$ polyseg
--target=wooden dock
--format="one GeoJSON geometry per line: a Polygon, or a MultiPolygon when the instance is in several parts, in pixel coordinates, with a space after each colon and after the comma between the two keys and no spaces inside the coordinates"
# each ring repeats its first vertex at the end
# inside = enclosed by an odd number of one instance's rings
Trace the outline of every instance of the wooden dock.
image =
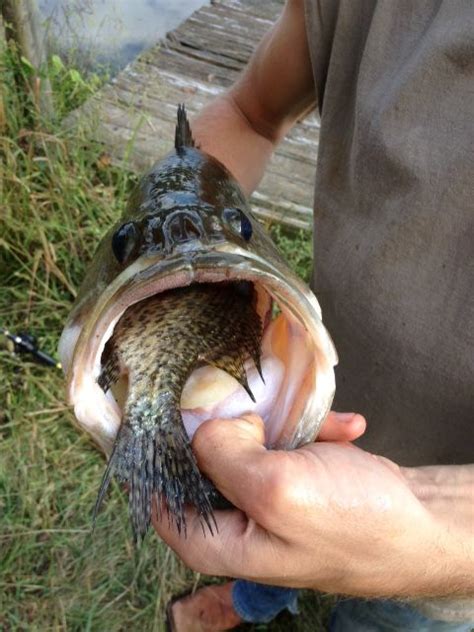
{"type": "MultiPolygon", "coordinates": [[[[257,43],[281,13],[283,0],[215,0],[194,13],[175,30],[167,34],[165,40],[142,54],[84,105],[78,111],[81,121],[86,120],[94,137],[104,143],[114,162],[123,164],[137,171],[143,171],[170,150],[174,128],[177,103],[185,103],[191,117],[210,99],[231,85],[248,60],[257,43]]],[[[302,228],[310,228],[312,224],[312,202],[319,130],[318,117],[312,114],[296,126],[278,148],[258,189],[252,197],[253,211],[260,218],[302,228]]]]}

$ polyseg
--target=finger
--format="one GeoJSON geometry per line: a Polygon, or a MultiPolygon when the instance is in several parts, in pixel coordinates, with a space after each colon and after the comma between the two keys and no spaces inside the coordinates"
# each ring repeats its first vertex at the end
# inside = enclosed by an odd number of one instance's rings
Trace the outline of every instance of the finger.
{"type": "Polygon", "coordinates": [[[187,508],[185,512],[187,528],[186,536],[180,535],[174,525],[169,523],[165,510],[158,510],[158,505],[155,498],[152,507],[152,523],[157,533],[191,569],[205,574],[238,577],[244,576],[257,579],[266,571],[266,559],[274,560],[273,555],[268,556],[269,542],[272,538],[271,546],[273,551],[280,546],[278,539],[269,535],[258,525],[247,518],[243,512],[236,510],[214,512],[219,529],[212,536],[202,525],[195,508],[187,508]]]}
{"type": "Polygon", "coordinates": [[[237,419],[227,420],[211,420],[201,425],[195,434],[192,445],[200,469],[235,506],[247,512],[255,506],[255,499],[261,498],[264,486],[275,470],[278,452],[268,451],[264,445],[265,436],[263,420],[256,415],[250,414],[237,419]]]}
{"type": "Polygon", "coordinates": [[[217,527],[211,534],[200,518],[195,508],[189,506],[185,508],[184,516],[187,530],[178,532],[176,525],[168,520],[166,506],[163,502],[159,505],[155,497],[152,504],[152,523],[155,530],[165,543],[175,551],[188,566],[195,568],[202,565],[202,560],[208,560],[213,567],[213,573],[218,574],[224,570],[225,563],[220,564],[216,554],[216,549],[219,549],[219,543],[224,535],[229,533],[237,537],[244,530],[247,520],[244,514],[238,510],[222,511],[214,511],[217,527]]]}
{"type": "Polygon", "coordinates": [[[361,436],[366,431],[366,421],[364,417],[357,413],[342,413],[331,411],[328,415],[316,440],[323,441],[343,441],[341,442],[353,441],[361,436]]]}

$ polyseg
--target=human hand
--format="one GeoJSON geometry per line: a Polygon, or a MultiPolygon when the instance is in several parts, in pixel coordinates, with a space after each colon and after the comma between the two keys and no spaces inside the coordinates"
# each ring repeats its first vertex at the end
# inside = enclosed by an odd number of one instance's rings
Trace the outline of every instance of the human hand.
{"type": "MultiPolygon", "coordinates": [[[[187,509],[188,536],[184,539],[154,512],[153,523],[158,533],[178,554],[188,566],[203,573],[239,577],[274,585],[311,588],[325,591],[365,596],[406,596],[449,594],[448,584],[458,572],[460,553],[412,491],[396,464],[384,458],[370,454],[348,443],[317,442],[289,452],[267,450],[264,446],[264,429],[262,420],[253,414],[237,420],[214,420],[203,424],[196,434],[193,443],[200,469],[239,510],[216,511],[219,532],[212,537],[204,533],[195,510],[187,509]]],[[[342,433],[331,416],[321,438],[333,439],[342,433]]],[[[358,416],[352,419],[362,432],[366,422],[358,416]]],[[[345,439],[356,438],[350,421],[345,439]]]]}

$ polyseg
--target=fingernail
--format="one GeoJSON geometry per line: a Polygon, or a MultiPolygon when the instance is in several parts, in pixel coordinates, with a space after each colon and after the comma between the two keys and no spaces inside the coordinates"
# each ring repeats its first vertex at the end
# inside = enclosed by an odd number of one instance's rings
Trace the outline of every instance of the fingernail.
{"type": "Polygon", "coordinates": [[[355,415],[355,413],[354,412],[344,413],[335,412],[336,417],[338,422],[345,423],[351,422],[355,415]]]}

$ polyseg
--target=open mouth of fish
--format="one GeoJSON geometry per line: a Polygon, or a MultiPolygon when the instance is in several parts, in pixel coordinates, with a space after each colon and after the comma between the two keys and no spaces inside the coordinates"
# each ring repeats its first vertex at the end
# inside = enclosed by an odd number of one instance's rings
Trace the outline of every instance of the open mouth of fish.
{"type": "Polygon", "coordinates": [[[105,394],[98,382],[102,367],[101,360],[105,345],[112,335],[115,326],[128,307],[164,291],[197,283],[214,283],[234,281],[247,281],[252,283],[258,298],[256,309],[263,326],[261,363],[264,383],[252,362],[246,365],[248,382],[257,402],[252,402],[241,385],[223,370],[211,367],[199,367],[190,376],[183,390],[181,404],[184,423],[190,437],[203,421],[217,417],[234,417],[254,410],[265,422],[266,443],[268,447],[291,449],[314,439],[329,410],[335,390],[334,367],[337,359],[332,342],[324,326],[314,327],[315,320],[321,322],[320,309],[315,298],[306,287],[296,288],[294,278],[290,284],[270,263],[224,246],[224,250],[194,251],[191,257],[182,252],[166,260],[140,262],[122,272],[133,284],[119,277],[106,291],[95,308],[98,318],[90,318],[88,325],[81,331],[73,325],[63,336],[60,352],[66,366],[70,365],[67,351],[75,346],[73,338],[82,337],[81,354],[74,358],[74,368],[70,377],[69,392],[74,402],[76,416],[87,425],[87,430],[106,454],[110,454],[121,421],[123,404],[128,386],[128,379],[125,373],[114,387],[105,394]],[[279,314],[272,318],[276,304],[279,314]]]}
{"type": "MultiPolygon", "coordinates": [[[[185,529],[184,504],[193,504],[211,531],[213,516],[209,488],[203,482],[189,444],[200,423],[212,418],[232,418],[253,411],[261,416],[265,424],[265,444],[272,449],[292,449],[315,439],[330,408],[335,390],[334,367],[338,359],[331,339],[322,322],[320,307],[314,294],[288,267],[259,223],[252,218],[248,205],[236,182],[220,163],[195,148],[183,109],[178,112],[176,152],[159,163],[142,181],[141,188],[133,197],[127,222],[109,232],[99,247],[92,268],[61,337],[59,353],[67,373],[69,401],[73,404],[77,421],[110,458],[99,495],[99,505],[113,473],[130,486],[130,512],[135,536],[143,537],[150,522],[152,494],[163,494],[170,514],[178,529],[185,529]],[[233,340],[242,350],[232,359],[198,353],[180,383],[178,398],[168,405],[178,389],[162,380],[155,393],[145,393],[148,404],[136,400],[136,376],[147,354],[147,345],[134,341],[134,361],[139,360],[135,373],[122,361],[110,361],[128,327],[154,309],[161,319],[160,301],[167,302],[187,293],[187,287],[204,309],[203,295],[208,292],[211,301],[241,293],[249,298],[248,323],[254,313],[258,327],[253,329],[254,347],[247,341],[245,321],[241,325],[231,306],[223,303],[219,318],[221,335],[233,340]],[[168,413],[174,407],[177,413],[172,420],[168,413]],[[129,411],[134,396],[135,414],[129,411]],[[169,195],[170,182],[177,190],[169,195]],[[226,327],[227,317],[234,325],[226,327]],[[195,171],[200,179],[196,186],[195,171]]],[[[169,362],[159,361],[159,370],[165,378],[181,371],[173,356],[186,355],[179,340],[169,340],[165,349],[169,362]]],[[[178,320],[188,318],[190,328],[194,317],[192,311],[186,316],[174,311],[178,320]]],[[[182,330],[183,336],[190,340],[189,332],[182,330]]]]}
{"type": "MultiPolygon", "coordinates": [[[[182,391],[180,405],[183,422],[190,440],[201,423],[212,418],[230,418],[256,411],[264,420],[266,445],[270,448],[291,449],[314,440],[330,408],[335,390],[334,365],[337,360],[332,342],[321,322],[319,307],[315,298],[302,283],[299,287],[293,279],[289,282],[278,270],[266,261],[226,245],[221,249],[203,247],[190,255],[184,251],[164,260],[138,262],[123,272],[129,280],[118,277],[102,296],[86,326],[81,332],[80,356],[75,358],[69,389],[76,416],[101,448],[110,456],[120,426],[130,384],[126,369],[106,393],[99,384],[104,349],[117,324],[130,306],[170,290],[194,284],[245,282],[252,284],[256,300],[255,308],[262,324],[261,357],[261,376],[252,358],[246,359],[245,366],[248,385],[255,401],[251,399],[241,384],[226,371],[209,365],[198,366],[188,378],[182,391]]],[[[63,339],[63,346],[73,347],[70,337],[77,336],[79,332],[72,327],[63,339]]],[[[205,519],[210,520],[205,507],[200,507],[205,519]]],[[[183,518],[178,517],[177,524],[180,529],[183,518]]],[[[146,528],[135,527],[142,535],[146,528]]]]}

